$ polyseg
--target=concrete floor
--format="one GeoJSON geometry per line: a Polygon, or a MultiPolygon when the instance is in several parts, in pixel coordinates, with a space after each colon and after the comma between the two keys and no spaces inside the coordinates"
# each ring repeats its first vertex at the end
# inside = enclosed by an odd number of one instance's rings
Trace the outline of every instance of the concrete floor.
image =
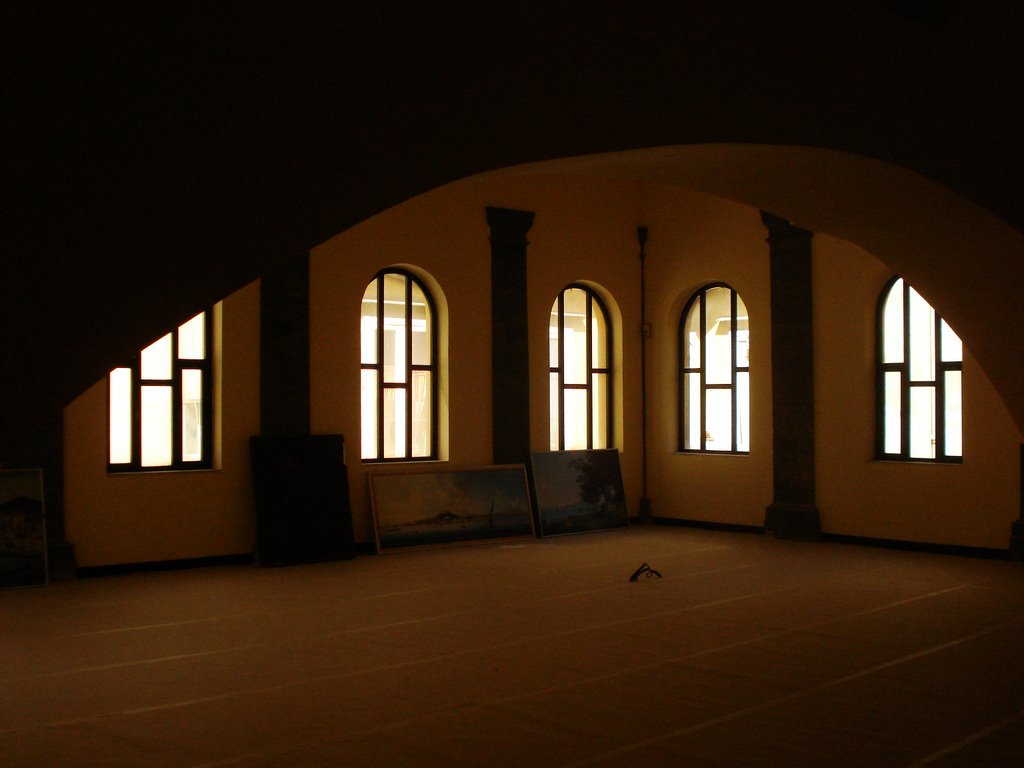
{"type": "Polygon", "coordinates": [[[755,535],[648,526],[608,533],[359,557],[352,561],[271,569],[243,566],[93,578],[0,593],[0,766],[18,766],[581,766],[1024,766],[1024,569],[1020,564],[824,543],[785,542],[755,535]],[[660,571],[664,578],[627,579],[643,561],[660,571]]]}

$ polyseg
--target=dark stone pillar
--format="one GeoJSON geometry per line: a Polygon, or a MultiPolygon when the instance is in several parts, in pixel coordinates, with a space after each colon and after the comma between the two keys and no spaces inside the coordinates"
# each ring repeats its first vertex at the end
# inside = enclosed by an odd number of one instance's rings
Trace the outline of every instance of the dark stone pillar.
{"type": "Polygon", "coordinates": [[[1019,561],[1024,561],[1024,444],[1022,444],[1020,450],[1020,502],[1021,512],[1020,516],[1012,525],[1010,543],[1010,553],[1012,558],[1019,561]]]}
{"type": "Polygon", "coordinates": [[[263,436],[308,434],[310,429],[309,358],[309,257],[305,254],[262,277],[260,295],[260,429],[263,436]]]}
{"type": "Polygon", "coordinates": [[[774,485],[773,502],[766,510],[765,531],[780,538],[815,539],[820,535],[819,513],[815,505],[813,334],[811,257],[811,232],[791,225],[788,221],[762,211],[761,218],[769,232],[770,262],[773,417],[774,485]]]}
{"type": "Polygon", "coordinates": [[[534,212],[488,207],[486,213],[490,231],[491,256],[492,340],[492,385],[493,463],[522,463],[529,466],[530,450],[529,367],[529,343],[528,336],[526,235],[533,223],[534,212]]]}

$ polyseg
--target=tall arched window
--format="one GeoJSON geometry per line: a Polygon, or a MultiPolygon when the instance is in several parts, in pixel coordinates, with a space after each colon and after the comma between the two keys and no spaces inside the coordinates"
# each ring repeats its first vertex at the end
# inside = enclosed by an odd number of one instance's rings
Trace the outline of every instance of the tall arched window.
{"type": "Polygon", "coordinates": [[[437,430],[436,426],[437,352],[434,304],[429,292],[415,276],[405,270],[390,268],[378,273],[364,291],[361,308],[361,458],[365,461],[436,459],[437,430]]]}
{"type": "Polygon", "coordinates": [[[587,286],[572,283],[560,293],[551,310],[549,329],[550,427],[550,445],[552,450],[607,448],[612,446],[611,349],[611,332],[607,310],[598,295],[587,286]]]}
{"type": "Polygon", "coordinates": [[[746,307],[736,291],[725,283],[716,283],[704,287],[690,299],[681,317],[679,332],[680,356],[680,405],[679,446],[682,451],[749,453],[750,440],[749,395],[749,327],[746,307]]]}
{"type": "Polygon", "coordinates": [[[882,291],[878,310],[877,423],[878,457],[882,459],[944,461],[962,461],[962,372],[963,350],[961,340],[927,302],[903,278],[896,277],[882,291]]]}

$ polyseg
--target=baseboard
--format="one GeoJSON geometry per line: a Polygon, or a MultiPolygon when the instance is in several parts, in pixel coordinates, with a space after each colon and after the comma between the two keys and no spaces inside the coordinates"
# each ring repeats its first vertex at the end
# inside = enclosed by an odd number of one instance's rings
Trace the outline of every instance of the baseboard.
{"type": "Polygon", "coordinates": [[[76,574],[80,577],[89,577],[115,575],[119,575],[131,573],[176,570],[215,566],[236,565],[248,565],[254,563],[254,557],[252,553],[217,556],[158,561],[79,567],[76,574]]]}
{"type": "Polygon", "coordinates": [[[746,525],[688,519],[657,517],[651,517],[651,523],[662,525],[688,527],[710,530],[744,533],[764,534],[763,526],[746,525]]]}
{"type": "Polygon", "coordinates": [[[1007,560],[1011,559],[1010,551],[1002,549],[933,543],[836,534],[822,533],[820,537],[822,541],[890,549],[996,560],[1007,560]]]}
{"type": "MultiPolygon", "coordinates": [[[[819,540],[829,542],[881,548],[949,555],[994,560],[1012,560],[1010,551],[1002,549],[922,542],[826,533],[821,533],[819,540]]],[[[654,517],[651,522],[655,524],[686,527],[728,532],[764,534],[764,527],[687,519],[654,517]]]]}

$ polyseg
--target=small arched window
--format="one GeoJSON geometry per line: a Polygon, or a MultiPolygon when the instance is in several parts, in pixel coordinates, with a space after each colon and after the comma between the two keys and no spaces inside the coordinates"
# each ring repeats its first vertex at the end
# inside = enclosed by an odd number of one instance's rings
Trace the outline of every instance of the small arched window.
{"type": "Polygon", "coordinates": [[[379,272],[366,288],[361,303],[361,457],[363,461],[424,460],[436,458],[437,432],[437,350],[434,303],[426,287],[410,272],[395,268],[388,268],[379,272]]]}
{"type": "Polygon", "coordinates": [[[609,448],[612,444],[611,381],[612,339],[608,313],[599,296],[588,286],[573,283],[562,291],[552,306],[549,327],[550,427],[550,450],[564,450],[609,448]]]}
{"type": "Polygon", "coordinates": [[[679,399],[680,403],[679,448],[683,451],[749,453],[750,440],[749,393],[749,323],[745,304],[734,289],[723,283],[716,283],[704,287],[691,298],[682,314],[679,331],[680,361],[679,399]]]}
{"type": "Polygon", "coordinates": [[[923,297],[901,278],[895,277],[882,291],[878,309],[877,424],[878,456],[881,460],[962,461],[962,381],[963,349],[961,340],[923,297]]]}

